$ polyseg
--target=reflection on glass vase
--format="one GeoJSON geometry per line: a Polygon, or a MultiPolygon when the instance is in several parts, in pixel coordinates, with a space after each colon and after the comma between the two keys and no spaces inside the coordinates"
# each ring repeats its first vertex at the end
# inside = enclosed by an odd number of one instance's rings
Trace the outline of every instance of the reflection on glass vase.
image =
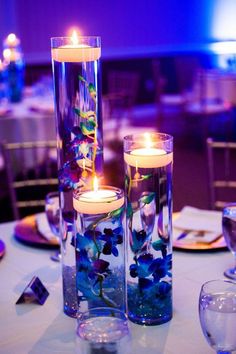
{"type": "Polygon", "coordinates": [[[127,136],[124,140],[124,147],[126,198],[126,210],[127,256],[127,271],[128,315],[130,320],[138,324],[153,325],[161,324],[168,321],[172,318],[172,244],[171,240],[172,236],[172,172],[173,150],[173,140],[171,136],[159,133],[145,134],[127,136]]]}
{"type": "Polygon", "coordinates": [[[62,259],[64,306],[64,312],[69,315],[75,317],[77,310],[77,303],[75,285],[75,254],[73,224],[74,219],[73,202],[73,190],[90,185],[93,174],[101,175],[103,163],[102,125],[101,106],[100,60],[101,50],[99,37],[79,37],[64,37],[52,38],[51,42],[52,46],[52,60],[54,83],[57,140],[58,152],[58,172],[60,196],[61,219],[62,259]]]}

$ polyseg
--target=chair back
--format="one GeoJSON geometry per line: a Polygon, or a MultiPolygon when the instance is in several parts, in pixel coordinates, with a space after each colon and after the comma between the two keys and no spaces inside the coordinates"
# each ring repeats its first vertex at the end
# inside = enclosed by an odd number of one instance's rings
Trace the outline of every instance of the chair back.
{"type": "Polygon", "coordinates": [[[236,202],[236,142],[215,141],[211,138],[207,138],[207,151],[208,173],[209,188],[210,204],[210,209],[221,209],[228,203],[232,202],[236,202]]]}
{"type": "Polygon", "coordinates": [[[132,118],[131,115],[131,111],[134,106],[136,102],[139,87],[140,75],[138,72],[132,71],[110,70],[108,73],[108,92],[106,98],[109,104],[109,110],[110,118],[120,119],[124,118],[128,119],[132,118]]]}
{"type": "Polygon", "coordinates": [[[44,208],[45,202],[45,197],[48,192],[52,190],[56,190],[58,185],[56,154],[56,141],[37,141],[35,142],[9,143],[1,143],[1,149],[5,166],[8,189],[14,219],[18,219],[28,213],[33,213],[33,209],[38,210],[44,208]]]}

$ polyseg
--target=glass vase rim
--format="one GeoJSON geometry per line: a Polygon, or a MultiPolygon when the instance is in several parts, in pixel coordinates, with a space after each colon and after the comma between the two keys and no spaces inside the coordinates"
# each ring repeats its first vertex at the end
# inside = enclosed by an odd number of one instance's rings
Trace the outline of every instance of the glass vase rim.
{"type": "Polygon", "coordinates": [[[129,134],[125,136],[123,138],[125,142],[130,142],[139,140],[145,136],[145,134],[149,134],[151,138],[152,137],[157,138],[158,136],[164,138],[156,141],[154,142],[169,142],[173,141],[173,136],[167,133],[166,133],[151,131],[152,132],[147,132],[139,133],[129,134]]]}
{"type": "MultiPolygon", "coordinates": [[[[71,40],[72,37],[70,36],[52,36],[54,37],[50,37],[51,42],[58,40],[71,40]]],[[[101,40],[101,36],[91,35],[78,35],[78,40],[79,38],[86,39],[97,39],[101,40]]]]}
{"type": "MultiPolygon", "coordinates": [[[[122,315],[121,319],[128,322],[128,315],[123,311],[117,308],[109,307],[105,307],[105,306],[103,307],[97,307],[91,308],[83,312],[78,313],[77,318],[78,322],[83,321],[86,316],[93,317],[98,317],[97,313],[101,314],[99,313],[102,311],[106,311],[114,313],[115,315],[117,314],[122,315]]],[[[112,317],[117,317],[115,316],[110,316],[112,317]]],[[[104,316],[111,317],[106,315],[104,316]]]]}
{"type": "MultiPolygon", "coordinates": [[[[122,188],[114,187],[116,186],[104,185],[99,185],[98,191],[99,190],[104,190],[102,189],[110,190],[116,192],[116,199],[120,199],[120,198],[124,197],[124,191],[122,188]]],[[[75,190],[74,190],[73,194],[73,198],[78,199],[83,193],[87,192],[94,191],[94,190],[95,189],[86,187],[87,188],[79,188],[75,190]]],[[[110,202],[111,197],[103,197],[104,201],[106,202],[106,198],[108,202],[109,200],[110,202]]]]}
{"type": "MultiPolygon", "coordinates": [[[[201,287],[201,291],[202,291],[207,294],[208,293],[211,291],[206,291],[208,290],[204,288],[207,288],[207,286],[211,285],[219,283],[217,282],[222,283],[228,283],[236,286],[236,281],[235,281],[231,279],[226,279],[223,278],[219,279],[215,279],[209,280],[203,283],[201,287]]],[[[235,290],[236,292],[236,287],[235,290]]]]}

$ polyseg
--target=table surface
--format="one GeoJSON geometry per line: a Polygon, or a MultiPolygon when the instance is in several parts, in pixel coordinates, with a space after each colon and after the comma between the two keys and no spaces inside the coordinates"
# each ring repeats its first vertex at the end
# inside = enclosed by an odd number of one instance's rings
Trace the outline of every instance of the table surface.
{"type": "MultiPolygon", "coordinates": [[[[51,250],[33,248],[19,243],[13,236],[14,222],[0,224],[0,238],[6,243],[6,252],[0,263],[0,280],[1,284],[0,299],[0,353],[9,354],[15,353],[20,354],[74,353],[78,354],[82,353],[81,345],[76,337],[76,320],[68,317],[62,311],[61,265],[50,260],[51,250]],[[38,276],[48,290],[50,294],[44,305],[34,304],[15,304],[20,295],[33,276],[38,276]]],[[[169,322],[160,326],[146,327],[130,323],[131,335],[131,340],[128,346],[129,353],[136,354],[180,354],[184,353],[199,354],[215,353],[207,343],[201,331],[198,316],[198,297],[201,285],[205,281],[212,279],[223,278],[223,273],[226,268],[232,265],[233,258],[229,251],[193,253],[174,251],[173,262],[173,298],[174,312],[173,319],[169,322]]]]}
{"type": "Polygon", "coordinates": [[[8,105],[9,113],[4,113],[4,108],[0,106],[0,141],[4,140],[10,143],[36,140],[55,140],[56,136],[54,112],[53,109],[53,100],[46,97],[34,97],[23,99],[21,102],[8,105]]]}

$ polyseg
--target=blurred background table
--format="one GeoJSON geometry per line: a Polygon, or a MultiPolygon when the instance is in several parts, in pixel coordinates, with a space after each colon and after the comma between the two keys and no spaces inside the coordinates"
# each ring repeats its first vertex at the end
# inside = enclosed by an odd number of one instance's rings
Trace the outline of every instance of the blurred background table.
{"type": "MultiPolygon", "coordinates": [[[[0,274],[1,286],[0,305],[1,309],[0,326],[0,353],[9,354],[15,353],[22,354],[28,353],[33,354],[45,354],[58,353],[68,354],[72,353],[81,354],[81,348],[76,336],[76,321],[63,314],[62,306],[61,268],[59,263],[51,262],[50,257],[51,251],[27,246],[20,243],[13,237],[15,222],[0,224],[0,236],[6,245],[6,253],[0,262],[0,274]],[[46,287],[50,294],[44,305],[34,304],[14,305],[20,295],[33,276],[38,276],[46,287]]],[[[132,338],[129,348],[129,353],[144,354],[181,354],[185,352],[193,354],[209,354],[213,351],[206,342],[200,327],[198,315],[198,300],[201,284],[206,281],[212,279],[223,278],[223,271],[232,264],[232,255],[227,251],[211,253],[196,253],[174,251],[174,263],[173,296],[174,312],[173,319],[169,322],[160,326],[144,327],[130,323],[132,338]]]]}
{"type": "Polygon", "coordinates": [[[25,98],[19,103],[0,104],[0,141],[5,141],[9,143],[16,142],[21,142],[45,140],[55,140],[56,136],[55,130],[54,111],[53,101],[52,96],[36,96],[25,98]]]}

